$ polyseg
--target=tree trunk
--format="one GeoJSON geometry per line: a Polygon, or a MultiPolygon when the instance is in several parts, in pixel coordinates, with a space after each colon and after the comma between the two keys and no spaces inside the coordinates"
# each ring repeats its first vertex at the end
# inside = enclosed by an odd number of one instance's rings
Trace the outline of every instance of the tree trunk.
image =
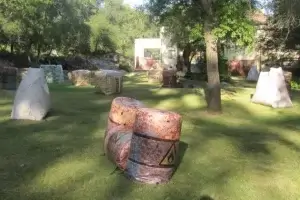
{"type": "Polygon", "coordinates": [[[191,73],[191,65],[190,60],[189,56],[190,58],[191,49],[189,45],[187,45],[184,50],[183,53],[184,64],[187,68],[187,72],[190,73],[191,73]]]}
{"type": "Polygon", "coordinates": [[[37,49],[37,61],[41,60],[40,59],[41,51],[42,46],[40,42],[38,42],[37,49]]]}
{"type": "Polygon", "coordinates": [[[53,48],[51,46],[49,52],[47,55],[49,57],[50,57],[53,50],[53,48]]]}
{"type": "Polygon", "coordinates": [[[208,112],[213,113],[221,113],[222,111],[221,100],[221,93],[220,80],[218,66],[218,59],[217,42],[212,32],[212,22],[208,16],[205,20],[204,27],[204,34],[206,46],[206,57],[207,65],[208,85],[207,90],[206,97],[208,112]]]}
{"type": "Polygon", "coordinates": [[[10,44],[10,51],[13,55],[14,51],[14,43],[11,39],[10,44]]]}
{"type": "Polygon", "coordinates": [[[30,56],[32,45],[33,43],[31,39],[28,41],[28,42],[26,50],[26,52],[25,52],[27,56],[30,56]]]}

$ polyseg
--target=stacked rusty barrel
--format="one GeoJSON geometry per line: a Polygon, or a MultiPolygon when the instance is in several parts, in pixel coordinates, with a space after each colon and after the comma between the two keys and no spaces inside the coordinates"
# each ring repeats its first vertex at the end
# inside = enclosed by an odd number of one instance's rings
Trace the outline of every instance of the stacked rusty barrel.
{"type": "Polygon", "coordinates": [[[139,101],[132,98],[124,97],[117,97],[112,101],[111,108],[108,118],[108,122],[104,140],[104,149],[105,153],[111,161],[115,163],[119,168],[124,170],[126,166],[130,144],[131,139],[136,116],[137,109],[145,106],[139,101]]]}
{"type": "Polygon", "coordinates": [[[122,97],[118,97],[113,101],[111,110],[109,116],[109,121],[105,139],[105,150],[108,156],[120,169],[125,170],[125,173],[128,178],[141,182],[152,184],[166,183],[170,180],[174,172],[178,160],[179,142],[181,133],[182,119],[180,115],[174,112],[160,110],[146,107],[140,102],[136,100],[122,97]],[[119,98],[124,99],[121,105],[119,98]],[[132,103],[124,103],[128,101],[132,103]]]}

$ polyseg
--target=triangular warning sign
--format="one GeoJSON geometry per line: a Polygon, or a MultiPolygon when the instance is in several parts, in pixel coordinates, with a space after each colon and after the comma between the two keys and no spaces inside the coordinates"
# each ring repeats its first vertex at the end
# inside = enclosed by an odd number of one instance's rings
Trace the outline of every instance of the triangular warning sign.
{"type": "Polygon", "coordinates": [[[161,166],[168,166],[172,165],[171,166],[175,164],[176,158],[176,147],[174,142],[169,149],[166,154],[163,158],[160,163],[161,166]]]}

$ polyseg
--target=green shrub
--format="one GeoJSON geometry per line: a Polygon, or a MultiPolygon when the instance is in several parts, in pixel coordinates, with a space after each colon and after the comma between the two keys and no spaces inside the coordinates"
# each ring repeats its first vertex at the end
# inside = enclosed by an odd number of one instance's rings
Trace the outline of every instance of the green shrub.
{"type": "Polygon", "coordinates": [[[132,72],[133,70],[133,65],[134,65],[130,59],[122,56],[119,61],[119,69],[124,70],[128,72],[132,72]]]}
{"type": "Polygon", "coordinates": [[[293,80],[292,79],[291,84],[292,89],[297,89],[295,90],[300,89],[300,81],[298,80],[293,80]]]}
{"type": "Polygon", "coordinates": [[[228,60],[224,58],[220,57],[219,56],[218,66],[220,75],[221,74],[228,74],[228,66],[227,64],[228,60]]]}

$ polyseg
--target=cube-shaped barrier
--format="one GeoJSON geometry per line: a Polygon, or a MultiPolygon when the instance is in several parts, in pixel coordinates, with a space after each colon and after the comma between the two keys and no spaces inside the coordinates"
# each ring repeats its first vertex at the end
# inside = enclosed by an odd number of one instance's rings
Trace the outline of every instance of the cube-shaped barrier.
{"type": "Polygon", "coordinates": [[[44,69],[45,76],[47,83],[63,83],[64,81],[64,75],[62,65],[40,65],[40,68],[44,69]]]}
{"type": "Polygon", "coordinates": [[[96,91],[97,93],[101,93],[107,95],[121,93],[123,88],[123,79],[124,73],[122,72],[111,70],[102,70],[100,71],[94,72],[93,77],[93,85],[95,85],[96,91]]]}

